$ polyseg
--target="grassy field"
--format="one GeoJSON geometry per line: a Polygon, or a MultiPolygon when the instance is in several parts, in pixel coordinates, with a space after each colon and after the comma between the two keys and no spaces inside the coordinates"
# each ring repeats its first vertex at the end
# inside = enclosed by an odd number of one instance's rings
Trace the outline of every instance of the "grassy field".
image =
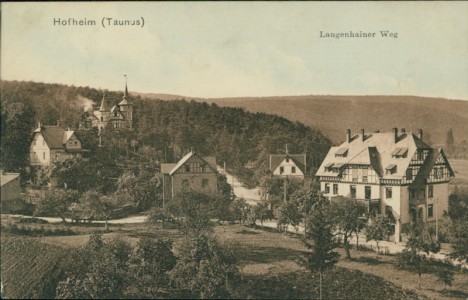
{"type": "MultiPolygon", "coordinates": [[[[243,279],[239,284],[238,297],[247,298],[318,298],[317,275],[308,273],[297,261],[307,251],[297,236],[266,230],[254,229],[238,224],[218,226],[214,227],[214,233],[221,242],[234,248],[239,260],[239,266],[243,279]]],[[[468,298],[468,274],[458,272],[455,277],[454,285],[446,289],[433,274],[423,274],[423,290],[417,290],[417,275],[408,271],[398,270],[393,267],[394,256],[384,256],[369,252],[352,250],[353,260],[345,260],[344,250],[340,249],[341,257],[338,268],[325,274],[326,288],[324,292],[327,298],[337,298],[358,299],[364,297],[374,299],[407,299],[424,298],[443,299],[468,298]]],[[[84,245],[88,240],[90,231],[74,236],[56,236],[29,238],[13,238],[26,241],[27,248],[22,248],[15,251],[4,250],[8,238],[2,237],[2,257],[8,257],[6,269],[2,258],[2,272],[6,293],[13,288],[9,273],[15,271],[16,277],[27,283],[16,289],[25,291],[24,297],[31,296],[30,291],[24,287],[38,285],[44,278],[48,278],[51,268],[43,260],[55,261],[52,257],[59,257],[70,248],[84,245]],[[46,253],[44,259],[38,254],[42,251],[46,253]],[[29,266],[34,266],[34,272],[29,273],[29,266]],[[24,281],[21,276],[25,276],[24,281]]],[[[121,237],[133,244],[142,236],[173,239],[176,251],[182,241],[179,231],[174,229],[163,229],[159,226],[144,224],[127,224],[120,226],[110,226],[111,232],[103,234],[103,238],[121,237]]],[[[18,293],[13,296],[22,297],[18,293]]]]}

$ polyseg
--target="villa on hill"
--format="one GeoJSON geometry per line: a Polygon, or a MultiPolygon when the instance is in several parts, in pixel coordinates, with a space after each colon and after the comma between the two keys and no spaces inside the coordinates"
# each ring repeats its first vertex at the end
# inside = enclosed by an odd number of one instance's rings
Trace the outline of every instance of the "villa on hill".
{"type": "Polygon", "coordinates": [[[30,166],[50,165],[55,160],[61,160],[76,157],[83,158],[83,154],[84,154],[90,151],[82,148],[81,141],[75,133],[75,132],[69,129],[65,130],[58,126],[43,125],[39,123],[38,128],[34,130],[33,136],[30,145],[30,166]]]}
{"type": "Polygon", "coordinates": [[[128,94],[128,89],[126,83],[125,90],[123,96],[122,101],[115,105],[110,108],[108,104],[104,93],[99,109],[93,112],[91,119],[92,125],[100,130],[109,127],[116,129],[133,129],[133,103],[131,103],[128,94]]]}
{"type": "Polygon", "coordinates": [[[331,148],[316,174],[320,182],[321,190],[327,198],[339,200],[340,197],[354,198],[366,203],[370,212],[376,214],[385,214],[395,220],[395,241],[400,242],[400,235],[411,221],[418,219],[425,222],[435,222],[448,209],[449,181],[454,177],[454,173],[443,150],[431,147],[423,142],[423,131],[419,130],[418,134],[407,132],[403,128],[399,134],[397,127],[391,132],[382,133],[378,131],[366,134],[362,129],[360,135],[352,135],[349,128],[346,133],[346,139],[341,145],[331,148]]]}

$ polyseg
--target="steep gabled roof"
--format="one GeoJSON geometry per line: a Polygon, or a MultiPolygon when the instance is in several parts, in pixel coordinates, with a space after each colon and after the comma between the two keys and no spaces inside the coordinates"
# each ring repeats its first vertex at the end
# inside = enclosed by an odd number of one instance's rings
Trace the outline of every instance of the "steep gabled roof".
{"type": "Polygon", "coordinates": [[[74,135],[81,143],[81,141],[75,133],[74,131],[69,130],[65,130],[57,126],[46,125],[42,125],[42,126],[38,128],[34,131],[34,135],[38,134],[42,135],[46,143],[50,149],[64,149],[67,141],[74,135]]]}
{"type": "Polygon", "coordinates": [[[289,158],[294,161],[295,164],[300,168],[303,173],[305,173],[306,159],[306,155],[304,154],[274,154],[270,155],[270,170],[273,171],[287,158],[289,158]]]}
{"type": "Polygon", "coordinates": [[[49,147],[51,149],[63,149],[64,147],[65,130],[57,126],[52,126],[45,125],[41,126],[40,131],[36,131],[34,132],[39,132],[43,137],[46,143],[49,147]]]}
{"type": "Polygon", "coordinates": [[[340,146],[331,148],[318,170],[316,176],[337,176],[336,172],[328,172],[324,165],[335,164],[343,164],[347,165],[351,164],[366,165],[371,166],[381,178],[396,179],[401,179],[404,175],[414,155],[418,149],[430,149],[432,148],[422,141],[419,137],[412,133],[401,133],[396,140],[393,132],[386,133],[373,133],[364,136],[360,135],[352,137],[349,142],[343,142],[340,146]],[[385,174],[384,169],[391,165],[396,166],[396,172],[391,174],[385,174]],[[344,148],[348,149],[347,155],[343,157],[342,153],[344,148]]]}
{"type": "Polygon", "coordinates": [[[214,157],[202,157],[198,155],[195,151],[191,151],[186,155],[177,163],[175,165],[168,173],[168,169],[174,164],[164,164],[166,165],[164,168],[164,172],[163,172],[163,168],[162,166],[161,172],[172,176],[179,168],[185,164],[188,160],[194,156],[196,156],[203,161],[212,169],[216,172],[217,171],[216,164],[216,158],[214,157]]]}

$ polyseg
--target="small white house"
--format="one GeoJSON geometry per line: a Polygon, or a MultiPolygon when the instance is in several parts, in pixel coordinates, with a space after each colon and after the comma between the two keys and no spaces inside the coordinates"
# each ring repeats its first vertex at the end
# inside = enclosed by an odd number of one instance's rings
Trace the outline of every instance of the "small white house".
{"type": "Polygon", "coordinates": [[[39,127],[34,131],[30,146],[30,166],[49,165],[55,160],[61,160],[76,157],[83,157],[84,152],[89,152],[89,150],[82,149],[81,141],[76,135],[74,131],[69,130],[65,130],[57,126],[46,126],[39,124],[39,127]]]}
{"type": "Polygon", "coordinates": [[[270,155],[270,171],[272,171],[275,176],[287,177],[304,178],[306,171],[306,154],[285,154],[283,155],[270,155]]]}

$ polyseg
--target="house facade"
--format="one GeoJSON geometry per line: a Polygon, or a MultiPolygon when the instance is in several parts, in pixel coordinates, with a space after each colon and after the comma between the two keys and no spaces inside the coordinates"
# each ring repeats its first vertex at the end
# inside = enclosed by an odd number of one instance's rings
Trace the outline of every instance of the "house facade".
{"type": "Polygon", "coordinates": [[[110,108],[107,102],[106,98],[104,93],[99,109],[93,112],[92,124],[100,130],[108,127],[116,129],[133,129],[133,105],[130,101],[128,94],[128,89],[126,84],[122,101],[115,105],[110,108]]]}
{"type": "Polygon", "coordinates": [[[417,134],[407,133],[403,128],[400,133],[396,127],[392,132],[383,133],[377,132],[366,134],[362,129],[360,135],[352,135],[349,128],[346,133],[346,140],[339,146],[331,148],[316,174],[320,182],[321,190],[327,198],[347,197],[357,199],[366,203],[370,212],[376,214],[385,214],[395,220],[395,241],[400,241],[400,234],[411,221],[417,219],[427,222],[435,222],[448,209],[449,181],[454,177],[454,173],[442,149],[433,148],[424,143],[422,129],[417,134]]]}
{"type": "Polygon", "coordinates": [[[305,175],[306,171],[306,154],[285,154],[283,155],[270,155],[270,171],[272,171],[273,175],[283,177],[290,177],[303,179],[305,175]]]}
{"type": "Polygon", "coordinates": [[[1,187],[1,199],[0,197],[1,205],[1,211],[4,213],[15,211],[22,209],[24,205],[24,201],[23,201],[21,196],[20,179],[20,173],[7,173],[0,169],[1,187]]]}
{"type": "Polygon", "coordinates": [[[88,150],[82,149],[81,140],[76,136],[75,132],[68,129],[64,130],[58,126],[48,126],[39,124],[38,128],[34,131],[30,146],[30,166],[45,166],[50,165],[53,161],[66,159],[76,157],[82,158],[84,153],[89,152],[88,150]]]}
{"type": "Polygon", "coordinates": [[[163,197],[165,201],[169,201],[179,192],[184,189],[190,189],[202,192],[213,193],[217,191],[217,181],[216,158],[211,156],[207,156],[203,157],[194,151],[187,154],[177,163],[165,163],[161,164],[161,172],[163,175],[163,197]]]}

